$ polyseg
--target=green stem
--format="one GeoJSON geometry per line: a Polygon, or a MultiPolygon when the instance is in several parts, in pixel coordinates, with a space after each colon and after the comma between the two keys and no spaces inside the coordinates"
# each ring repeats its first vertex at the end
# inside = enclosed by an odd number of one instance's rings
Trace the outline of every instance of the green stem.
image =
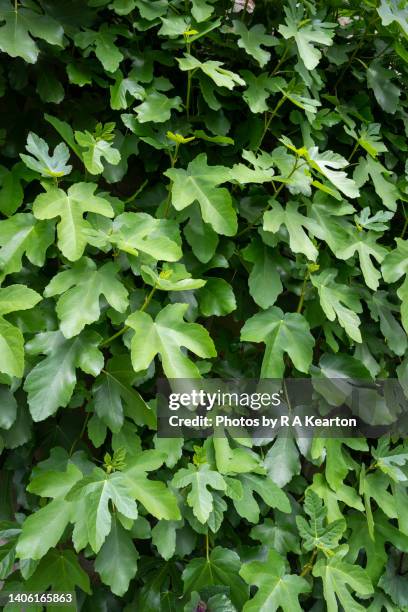
{"type": "Polygon", "coordinates": [[[83,426],[79,435],[74,441],[69,452],[69,456],[71,457],[78,443],[82,438],[85,432],[91,413],[88,412],[84,421],[83,426]]]}
{"type": "Polygon", "coordinates": [[[271,76],[274,76],[279,69],[282,64],[285,60],[288,54],[288,49],[287,47],[279,60],[276,65],[274,69],[271,74],[271,76]]]}
{"type": "Polygon", "coordinates": [[[402,230],[400,238],[403,239],[408,226],[408,216],[406,216],[405,219],[404,225],[402,230]]]}
{"type": "Polygon", "coordinates": [[[192,72],[193,71],[189,71],[187,77],[187,86],[186,107],[186,111],[187,119],[191,118],[190,117],[190,108],[191,92],[192,72]]]}
{"type": "Polygon", "coordinates": [[[351,161],[354,155],[360,146],[358,140],[355,144],[353,149],[349,157],[348,158],[348,162],[352,162],[351,161]]]}
{"type": "Polygon", "coordinates": [[[276,115],[279,109],[285,101],[287,96],[283,95],[282,96],[270,114],[266,122],[265,121],[265,126],[259,142],[254,152],[256,153],[260,148],[262,144],[264,138],[266,134],[267,133],[272,120],[276,115]]]}
{"type": "Polygon", "coordinates": [[[315,559],[317,555],[317,549],[314,549],[314,550],[311,557],[309,561],[304,567],[301,572],[300,575],[302,577],[306,576],[312,569],[314,564],[315,559]]]}
{"type": "MultiPolygon", "coordinates": [[[[168,194],[163,214],[165,219],[167,217],[170,209],[173,182],[171,179],[168,188],[168,194]]],[[[178,158],[178,154],[180,145],[180,143],[176,143],[176,146],[174,156],[173,155],[172,157],[170,153],[171,164],[171,168],[174,168],[178,158]]]]}
{"type": "MultiPolygon", "coordinates": [[[[115,339],[119,337],[125,333],[129,328],[128,324],[121,328],[121,329],[99,345],[99,349],[111,343],[115,339]]],[[[145,299],[142,306],[139,310],[139,312],[144,312],[148,306],[157,288],[158,287],[154,286],[153,287],[145,299]]]]}
{"type": "Polygon", "coordinates": [[[139,194],[143,191],[144,187],[148,184],[148,180],[146,179],[142,184],[136,191],[135,193],[125,200],[124,199],[124,204],[127,204],[131,202],[136,199],[139,194]]]}
{"type": "Polygon", "coordinates": [[[302,287],[300,296],[299,301],[296,312],[301,313],[303,307],[307,282],[309,278],[310,272],[308,269],[305,275],[302,287]]]}
{"type": "Polygon", "coordinates": [[[208,530],[205,536],[206,540],[205,539],[206,551],[206,557],[208,563],[210,561],[209,550],[209,539],[208,530]]]}

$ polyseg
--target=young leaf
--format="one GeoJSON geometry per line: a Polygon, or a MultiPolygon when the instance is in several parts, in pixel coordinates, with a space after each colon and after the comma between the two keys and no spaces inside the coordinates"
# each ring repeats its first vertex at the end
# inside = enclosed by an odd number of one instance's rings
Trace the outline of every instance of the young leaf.
{"type": "Polygon", "coordinates": [[[56,178],[61,177],[70,173],[72,169],[72,165],[67,165],[69,158],[69,151],[65,143],[61,143],[56,147],[52,156],[49,153],[49,147],[45,140],[44,140],[31,131],[27,138],[26,151],[32,155],[20,154],[22,160],[28,168],[39,173],[44,177],[49,177],[56,178]]]}
{"type": "Polygon", "coordinates": [[[342,536],[346,528],[346,524],[344,520],[340,519],[325,525],[327,511],[324,507],[321,500],[313,490],[308,489],[306,493],[305,500],[304,509],[310,518],[307,520],[301,516],[296,516],[296,522],[298,527],[299,533],[302,538],[302,544],[305,549],[310,551],[316,548],[324,550],[330,550],[337,547],[342,536]]]}
{"type": "Polygon", "coordinates": [[[114,137],[113,131],[115,124],[111,123],[104,126],[98,124],[93,134],[87,130],[83,132],[79,131],[75,131],[75,139],[80,146],[85,149],[82,153],[82,158],[86,168],[90,174],[95,175],[100,174],[104,171],[104,166],[102,162],[102,157],[108,163],[114,165],[120,164],[121,156],[120,152],[110,142],[114,137]]]}

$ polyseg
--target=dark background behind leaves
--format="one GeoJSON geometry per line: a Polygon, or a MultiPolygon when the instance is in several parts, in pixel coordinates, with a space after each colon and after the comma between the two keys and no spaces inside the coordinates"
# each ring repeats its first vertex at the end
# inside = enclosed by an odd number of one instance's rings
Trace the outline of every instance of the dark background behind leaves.
{"type": "MultiPolygon", "coordinates": [[[[0,277],[0,447],[0,572],[3,593],[76,590],[79,610],[293,611],[298,610],[408,610],[407,446],[405,441],[319,438],[246,441],[232,437],[203,441],[158,439],[156,433],[154,385],[157,377],[271,377],[311,375],[322,378],[396,378],[408,392],[407,332],[408,328],[407,139],[408,6],[404,0],[303,2],[187,0],[0,1],[0,277]]],[[[395,420],[396,406],[376,407],[369,416],[379,426],[395,420]]],[[[325,394],[325,409],[341,404],[343,389],[325,394]]],[[[5,610],[20,610],[21,604],[8,604],[5,610]]]]}

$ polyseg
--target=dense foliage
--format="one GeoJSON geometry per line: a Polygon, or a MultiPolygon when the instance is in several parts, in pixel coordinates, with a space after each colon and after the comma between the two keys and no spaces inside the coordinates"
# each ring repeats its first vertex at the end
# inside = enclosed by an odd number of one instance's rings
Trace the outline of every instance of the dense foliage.
{"type": "MultiPolygon", "coordinates": [[[[155,384],[157,377],[248,377],[317,376],[368,379],[397,377],[408,392],[407,332],[408,328],[407,154],[408,5],[403,0],[115,0],[0,0],[1,97],[0,236],[0,448],[0,574],[4,592],[77,591],[77,604],[70,609],[211,612],[295,610],[408,610],[407,443],[393,439],[283,438],[253,441],[225,438],[203,440],[161,439],[156,435],[155,384]]],[[[376,425],[394,420],[393,405],[370,406],[376,425]]],[[[342,403],[340,387],[325,399],[330,404],[342,403]]],[[[21,610],[21,604],[6,604],[4,610],[21,610]]]]}

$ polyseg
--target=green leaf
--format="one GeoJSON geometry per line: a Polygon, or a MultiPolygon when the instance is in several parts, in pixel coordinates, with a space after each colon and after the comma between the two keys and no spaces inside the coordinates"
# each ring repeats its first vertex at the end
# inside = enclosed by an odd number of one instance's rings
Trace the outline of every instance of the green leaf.
{"type": "Polygon", "coordinates": [[[7,430],[11,429],[10,428],[16,420],[17,416],[17,403],[15,398],[13,394],[8,387],[4,386],[0,386],[0,402],[2,409],[0,415],[0,428],[7,430]]]}
{"type": "Polygon", "coordinates": [[[72,396],[76,383],[76,368],[81,368],[85,373],[95,376],[99,373],[103,366],[103,355],[97,348],[101,339],[99,335],[94,332],[85,332],[79,336],[69,340],[65,339],[60,331],[40,333],[26,345],[27,352],[34,355],[43,354],[48,356],[37,363],[27,376],[23,387],[28,392],[28,401],[31,415],[34,421],[41,421],[55,413],[58,408],[67,406],[72,396]]]}
{"type": "Polygon", "coordinates": [[[351,534],[348,540],[350,547],[347,559],[354,563],[361,550],[365,550],[366,560],[365,569],[373,584],[377,584],[378,580],[383,572],[388,558],[387,547],[388,542],[403,552],[408,552],[408,536],[399,531],[395,526],[391,525],[387,519],[381,512],[377,510],[374,515],[374,521],[375,529],[374,533],[375,539],[372,541],[368,528],[367,521],[363,515],[355,513],[348,517],[347,523],[351,530],[351,534]]]}
{"type": "Polygon", "coordinates": [[[211,16],[214,11],[214,7],[210,5],[215,1],[213,0],[191,0],[192,7],[191,12],[195,20],[199,23],[207,20],[211,16]]]}
{"type": "Polygon", "coordinates": [[[319,44],[329,46],[333,44],[334,28],[336,24],[313,20],[311,24],[309,19],[304,20],[304,9],[302,5],[297,5],[293,0],[284,8],[286,19],[286,25],[279,25],[279,33],[286,39],[294,38],[297,48],[299,58],[308,70],[313,70],[318,64],[323,54],[316,45],[319,44]]]}
{"type": "Polygon", "coordinates": [[[254,585],[258,587],[258,591],[253,598],[246,602],[243,608],[243,612],[274,612],[280,609],[286,612],[301,612],[301,608],[298,600],[299,594],[310,592],[310,587],[307,581],[300,576],[288,574],[286,570],[285,563],[281,556],[273,550],[270,550],[266,561],[252,561],[243,565],[239,571],[239,575],[250,585],[254,585]]]}
{"type": "Polygon", "coordinates": [[[137,508],[128,479],[120,472],[108,474],[99,468],[95,468],[91,475],[83,478],[74,485],[66,497],[67,501],[76,502],[82,499],[86,505],[86,512],[85,517],[80,510],[74,518],[76,524],[73,537],[76,550],[83,549],[88,542],[96,554],[98,553],[111,530],[112,519],[109,507],[110,500],[121,514],[130,519],[136,519],[138,515],[137,508]]]}
{"type": "Polygon", "coordinates": [[[45,193],[38,195],[33,204],[33,212],[35,217],[42,220],[61,217],[57,226],[58,238],[58,245],[65,257],[71,261],[75,261],[81,257],[88,242],[91,226],[83,217],[84,212],[90,212],[109,217],[114,217],[114,212],[108,201],[94,194],[97,185],[90,183],[81,182],[73,185],[66,192],[56,187],[52,187],[45,193]]]}
{"type": "Polygon", "coordinates": [[[309,489],[306,491],[304,509],[310,518],[307,520],[301,516],[296,516],[296,521],[304,549],[311,551],[317,548],[323,550],[330,550],[336,548],[346,528],[346,524],[344,520],[340,519],[330,523],[326,527],[325,522],[327,511],[323,506],[322,501],[313,490],[309,489]]]}
{"type": "Polygon", "coordinates": [[[286,495],[276,483],[272,479],[256,474],[248,473],[246,474],[240,474],[237,478],[242,485],[243,493],[242,498],[233,500],[234,505],[239,515],[245,518],[250,522],[255,523],[259,522],[259,506],[253,494],[255,493],[260,496],[267,505],[286,513],[290,513],[290,504],[286,495]]]}
{"type": "Polygon", "coordinates": [[[271,55],[269,52],[262,49],[261,45],[268,47],[277,45],[278,41],[272,36],[266,35],[264,25],[258,24],[249,29],[245,25],[242,21],[235,20],[232,22],[233,28],[233,33],[239,37],[238,46],[246,51],[246,53],[253,57],[261,67],[265,66],[270,59],[271,55]]]}
{"type": "Polygon", "coordinates": [[[380,5],[377,9],[378,14],[380,15],[383,26],[388,26],[395,22],[399,25],[406,35],[408,35],[408,7],[405,6],[397,0],[380,0],[380,5]]]}
{"type": "Polygon", "coordinates": [[[207,280],[206,285],[199,290],[197,294],[200,310],[204,316],[224,316],[230,313],[236,309],[236,301],[232,287],[223,279],[219,278],[211,278],[207,280]]]}
{"type": "Polygon", "coordinates": [[[405,576],[401,576],[399,568],[400,560],[400,555],[397,556],[396,551],[393,551],[387,565],[385,574],[380,578],[379,585],[391,598],[394,604],[400,609],[406,607],[408,604],[408,593],[407,582],[405,576]]]}
{"type": "Polygon", "coordinates": [[[190,594],[194,591],[199,591],[205,587],[220,586],[226,587],[227,593],[236,607],[240,610],[248,596],[248,588],[242,579],[239,575],[240,563],[240,559],[236,552],[217,546],[211,552],[208,558],[197,558],[190,561],[184,570],[182,576],[184,584],[184,594],[190,594]]]}
{"type": "Polygon", "coordinates": [[[14,214],[21,205],[24,198],[24,193],[21,181],[23,175],[21,164],[17,162],[10,170],[0,165],[0,183],[1,187],[0,192],[0,210],[5,216],[9,217],[14,214]]]}
{"type": "Polygon", "coordinates": [[[80,149],[76,143],[74,137],[74,133],[71,127],[68,123],[50,115],[46,114],[44,116],[45,120],[52,125],[57,132],[74,152],[81,161],[82,157],[80,149]]]}
{"type": "Polygon", "coordinates": [[[334,282],[338,272],[333,269],[326,269],[320,275],[311,274],[311,281],[318,291],[321,306],[324,313],[329,320],[333,321],[337,318],[340,325],[345,329],[348,336],[357,342],[362,342],[361,333],[359,327],[361,323],[357,313],[361,313],[362,309],[358,294],[353,289],[348,286],[334,282]]]}
{"type": "Polygon", "coordinates": [[[387,252],[385,248],[377,243],[377,238],[373,233],[362,231],[363,232],[355,231],[349,234],[349,241],[336,252],[336,256],[341,259],[348,260],[356,253],[358,254],[362,273],[367,286],[374,290],[378,289],[379,281],[381,274],[374,266],[371,258],[375,259],[378,263],[382,262],[387,252]]]}
{"type": "Polygon", "coordinates": [[[118,68],[124,56],[115,43],[118,33],[114,27],[110,27],[108,24],[104,23],[100,28],[98,32],[91,30],[76,33],[74,40],[76,45],[82,49],[92,46],[97,57],[107,72],[115,72],[118,68]]]}
{"type": "Polygon", "coordinates": [[[245,81],[248,87],[243,94],[244,99],[253,113],[259,113],[268,111],[268,106],[266,102],[270,95],[279,91],[279,86],[282,87],[285,85],[285,81],[280,77],[270,77],[268,73],[262,73],[256,76],[248,70],[242,70],[241,74],[245,81]]]}
{"type": "Polygon", "coordinates": [[[135,107],[135,111],[137,115],[137,118],[140,123],[152,122],[157,123],[162,123],[170,119],[172,110],[176,110],[180,111],[182,102],[180,97],[178,96],[171,98],[157,91],[153,91],[152,93],[148,94],[146,98],[139,106],[135,107]]]}
{"type": "Polygon", "coordinates": [[[147,266],[141,266],[141,273],[144,281],[155,288],[164,291],[187,291],[203,287],[206,283],[206,281],[202,279],[195,279],[191,278],[191,274],[185,268],[184,264],[164,264],[162,270],[159,274],[147,266]]]}
{"type": "Polygon", "coordinates": [[[350,592],[349,588],[354,592],[361,596],[371,595],[374,592],[372,586],[367,574],[361,567],[350,564],[342,560],[342,553],[340,552],[329,558],[318,560],[313,569],[313,576],[321,578],[323,583],[323,591],[327,606],[328,612],[337,612],[339,609],[337,601],[339,601],[343,609],[348,610],[363,611],[365,608],[356,601],[350,592]]]}
{"type": "Polygon", "coordinates": [[[235,235],[237,228],[236,214],[233,208],[231,197],[227,189],[218,187],[222,183],[229,181],[229,169],[222,166],[208,166],[206,153],[202,153],[189,163],[187,170],[172,168],[163,173],[172,181],[172,202],[176,210],[182,210],[197,200],[200,205],[202,217],[205,222],[210,224],[217,233],[229,236],[235,235]]]}
{"type": "Polygon", "coordinates": [[[65,96],[65,92],[62,83],[58,79],[53,72],[49,71],[47,74],[41,73],[39,76],[37,84],[37,91],[42,100],[45,102],[57,104],[61,103],[65,96]]]}
{"type": "Polygon", "coordinates": [[[68,174],[72,171],[72,166],[67,164],[69,157],[69,150],[65,144],[61,143],[56,147],[52,156],[49,153],[49,148],[45,140],[44,140],[31,131],[27,138],[26,150],[31,155],[20,154],[21,158],[27,167],[34,171],[39,173],[44,177],[60,177],[68,174]]]}
{"type": "Polygon", "coordinates": [[[137,372],[147,369],[151,362],[158,353],[161,357],[163,369],[167,378],[198,378],[199,374],[197,367],[181,350],[183,346],[200,357],[207,358],[215,356],[215,347],[207,331],[202,326],[195,323],[185,323],[183,317],[189,305],[180,303],[166,306],[158,314],[155,321],[145,312],[134,312],[125,323],[135,331],[131,343],[131,355],[133,368],[137,372]]]}
{"type": "Polygon", "coordinates": [[[23,285],[12,285],[0,289],[0,371],[11,376],[22,377],[24,370],[24,340],[23,335],[19,328],[9,323],[2,315],[17,311],[31,309],[41,300],[41,296],[36,292],[23,285]]]}
{"type": "Polygon", "coordinates": [[[54,242],[54,224],[51,222],[40,222],[35,219],[31,213],[18,213],[7,219],[0,222],[0,273],[2,277],[12,273],[19,272],[23,265],[22,260],[24,253],[30,262],[37,266],[43,266],[47,249],[54,242]]]}
{"type": "Polygon", "coordinates": [[[360,157],[360,164],[356,167],[353,177],[359,187],[363,186],[367,181],[369,177],[371,177],[375,191],[384,205],[391,211],[395,211],[397,207],[397,202],[401,197],[396,185],[390,181],[385,179],[384,175],[389,177],[392,173],[387,170],[381,163],[369,157],[365,159],[360,157]]]}
{"type": "Polygon", "coordinates": [[[308,324],[302,315],[295,313],[283,313],[281,309],[276,307],[272,307],[267,310],[257,314],[247,320],[241,331],[241,340],[255,342],[265,342],[266,347],[261,370],[261,378],[281,378],[285,369],[283,356],[286,352],[292,360],[295,367],[302,372],[307,372],[312,361],[312,351],[314,344],[314,340],[309,330],[308,324]]]}
{"type": "Polygon", "coordinates": [[[245,260],[254,264],[249,274],[248,281],[249,291],[255,302],[264,309],[266,309],[274,304],[276,300],[283,290],[279,272],[277,268],[278,263],[277,258],[271,249],[258,240],[253,240],[242,252],[245,260]]]}
{"type": "Polygon", "coordinates": [[[114,0],[111,7],[120,15],[127,15],[137,6],[140,12],[141,17],[149,21],[152,21],[164,14],[166,12],[167,8],[166,0],[114,0]]]}
{"type": "Polygon", "coordinates": [[[280,438],[274,441],[273,445],[268,451],[263,462],[269,476],[278,486],[283,487],[291,481],[294,475],[300,474],[300,462],[299,453],[296,447],[294,440],[288,436],[280,438]]]}
{"type": "Polygon", "coordinates": [[[318,254],[317,250],[313,243],[304,230],[304,227],[313,233],[315,226],[314,220],[307,217],[298,212],[299,204],[295,202],[291,201],[283,208],[280,203],[272,199],[270,201],[270,210],[264,213],[263,222],[263,229],[268,232],[277,233],[282,224],[285,226],[289,235],[289,244],[291,249],[297,253],[303,253],[310,261],[316,261],[318,254]]]}
{"type": "Polygon", "coordinates": [[[369,66],[367,70],[367,84],[369,88],[373,90],[374,95],[381,108],[386,112],[392,114],[396,112],[401,92],[400,88],[394,84],[391,80],[394,76],[394,72],[384,67],[378,60],[374,60],[369,66]]]}
{"type": "Polygon", "coordinates": [[[32,480],[28,488],[31,492],[44,497],[50,497],[54,499],[34,513],[27,517],[23,525],[21,534],[18,540],[16,551],[20,559],[40,559],[53,547],[58,543],[72,517],[72,505],[64,499],[65,495],[77,481],[81,479],[82,473],[74,464],[68,463],[65,471],[45,471],[32,480]]]}
{"type": "Polygon", "coordinates": [[[1,0],[0,5],[0,22],[4,22],[0,29],[0,49],[12,57],[20,57],[28,63],[36,63],[39,53],[39,49],[32,37],[38,37],[52,45],[62,46],[64,30],[60,24],[50,16],[34,11],[29,8],[21,7],[15,10],[14,6],[7,0],[1,0]]]}
{"type": "Polygon", "coordinates": [[[293,515],[284,514],[275,510],[275,523],[270,519],[265,519],[263,523],[258,524],[251,529],[250,536],[252,539],[259,540],[263,545],[275,550],[279,553],[283,555],[289,552],[300,554],[299,538],[296,532],[296,527],[293,515]]]}
{"type": "Polygon", "coordinates": [[[110,102],[111,108],[115,110],[125,109],[129,107],[128,94],[133,98],[139,100],[143,100],[145,94],[145,90],[138,82],[138,72],[134,70],[131,71],[125,79],[122,73],[119,69],[116,75],[116,79],[114,85],[110,87],[110,102]]]}
{"type": "Polygon", "coordinates": [[[319,152],[318,147],[311,147],[305,155],[305,157],[311,167],[323,175],[341,192],[349,198],[356,198],[360,195],[356,184],[354,180],[347,177],[346,173],[340,170],[348,165],[347,160],[340,155],[331,151],[319,152]]]}
{"type": "Polygon", "coordinates": [[[400,278],[408,273],[408,241],[396,237],[396,248],[386,255],[382,264],[382,270],[385,282],[393,283],[399,280],[400,278]]]}
{"type": "Polygon", "coordinates": [[[156,547],[159,553],[165,560],[169,560],[174,556],[176,548],[176,531],[182,524],[182,522],[160,520],[152,530],[152,542],[156,547]]]}
{"type": "MultiPolygon", "coordinates": [[[[66,593],[74,593],[77,586],[87,594],[91,593],[90,581],[88,575],[81,566],[73,550],[52,550],[41,560],[34,573],[26,583],[26,588],[36,592],[46,592],[50,587],[53,592],[61,590],[66,593]]],[[[71,610],[75,609],[75,606],[70,606],[71,610]]]]}
{"type": "Polygon", "coordinates": [[[189,464],[188,468],[183,468],[176,472],[172,482],[174,487],[179,488],[192,487],[187,496],[187,503],[193,510],[195,516],[202,524],[206,523],[213,509],[213,493],[207,488],[210,487],[217,490],[226,491],[226,484],[224,479],[218,472],[211,470],[207,463],[197,467],[189,464]]]}
{"type": "Polygon", "coordinates": [[[200,211],[199,205],[195,203],[188,210],[190,220],[184,228],[184,234],[188,243],[191,247],[193,252],[197,259],[203,263],[208,263],[214,255],[219,241],[218,234],[213,230],[211,226],[203,221],[200,211]]]}
{"type": "Polygon", "coordinates": [[[176,521],[181,519],[176,497],[163,482],[150,480],[146,477],[146,472],[157,470],[162,465],[164,456],[153,449],[142,453],[132,459],[122,473],[126,479],[126,482],[130,489],[134,498],[138,500],[150,514],[160,520],[176,521]]]}
{"type": "Polygon", "coordinates": [[[85,326],[97,321],[100,317],[100,302],[101,294],[105,297],[110,306],[119,312],[125,312],[128,305],[128,292],[117,278],[118,265],[110,261],[98,269],[93,261],[85,257],[74,264],[72,268],[59,273],[54,276],[44,291],[44,297],[51,297],[57,295],[61,295],[57,302],[56,311],[61,322],[60,329],[66,338],[71,338],[79,334],[85,326]]]}
{"type": "Polygon", "coordinates": [[[157,219],[146,213],[136,213],[128,212],[120,215],[115,218],[109,239],[119,249],[134,255],[137,255],[139,251],[143,252],[157,260],[172,261],[178,261],[182,256],[181,241],[177,224],[174,221],[165,219],[157,219]]]}
{"type": "Polygon", "coordinates": [[[75,139],[79,145],[83,148],[82,157],[86,168],[90,174],[95,175],[101,174],[104,170],[104,166],[102,162],[102,158],[108,163],[114,165],[120,164],[121,156],[120,152],[108,141],[110,140],[113,135],[109,131],[106,135],[109,139],[109,140],[105,139],[102,135],[98,137],[86,130],[85,132],[75,131],[75,139]]]}
{"type": "Polygon", "coordinates": [[[237,85],[245,85],[245,81],[237,74],[222,67],[224,63],[213,60],[202,62],[188,53],[184,53],[184,58],[176,58],[179,64],[180,70],[187,71],[195,70],[199,69],[211,79],[212,79],[217,86],[226,88],[232,90],[237,85]]]}
{"type": "Polygon", "coordinates": [[[394,353],[401,356],[406,353],[407,345],[407,337],[404,331],[393,314],[393,312],[398,311],[398,307],[388,301],[386,292],[382,291],[378,291],[373,294],[371,299],[367,302],[373,319],[379,321],[381,331],[389,346],[394,353]]]}
{"type": "Polygon", "coordinates": [[[132,541],[131,535],[122,526],[117,519],[113,519],[111,530],[100,550],[95,560],[95,569],[99,574],[103,583],[109,586],[114,594],[120,596],[124,595],[128,590],[130,582],[137,572],[137,564],[139,555],[132,541]]]}

